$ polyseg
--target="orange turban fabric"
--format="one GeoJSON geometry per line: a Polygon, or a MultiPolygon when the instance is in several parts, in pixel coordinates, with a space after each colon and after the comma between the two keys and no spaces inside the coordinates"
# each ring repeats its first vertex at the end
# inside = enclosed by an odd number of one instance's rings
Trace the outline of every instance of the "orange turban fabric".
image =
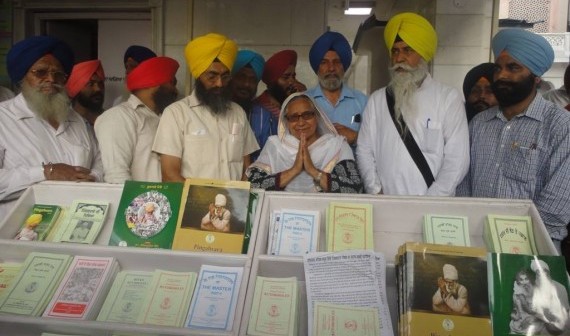
{"type": "Polygon", "coordinates": [[[127,75],[126,81],[128,90],[132,92],[133,90],[155,87],[172,81],[179,67],[179,63],[174,59],[167,57],[154,57],[144,61],[141,63],[127,75]]]}
{"type": "Polygon", "coordinates": [[[216,58],[230,70],[232,69],[235,61],[238,49],[237,44],[232,40],[225,36],[214,33],[210,33],[203,36],[198,37],[188,43],[185,49],[185,55],[189,69],[193,77],[197,79],[201,74],[205,72],[216,58]]]}
{"type": "Polygon", "coordinates": [[[283,50],[278,52],[273,55],[266,61],[262,78],[263,82],[267,85],[271,85],[276,83],[280,76],[281,77],[288,67],[292,65],[296,66],[297,62],[297,53],[293,50],[283,50]]]}
{"type": "Polygon", "coordinates": [[[70,98],[74,98],[86,85],[90,81],[92,76],[95,74],[102,80],[106,78],[100,60],[91,60],[75,64],[70,75],[66,84],[66,89],[70,98]]]}

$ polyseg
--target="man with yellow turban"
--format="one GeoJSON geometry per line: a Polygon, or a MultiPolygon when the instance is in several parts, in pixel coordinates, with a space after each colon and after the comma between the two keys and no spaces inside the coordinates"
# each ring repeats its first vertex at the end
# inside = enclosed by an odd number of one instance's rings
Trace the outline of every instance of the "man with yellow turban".
{"type": "Polygon", "coordinates": [[[243,173],[250,163],[250,154],[259,148],[244,111],[239,105],[231,101],[231,92],[228,84],[231,78],[230,71],[234,64],[237,52],[237,46],[235,42],[223,35],[210,33],[190,41],[185,48],[185,54],[189,69],[195,80],[195,87],[191,95],[173,104],[166,108],[160,121],[152,149],[160,155],[163,181],[183,181],[187,178],[206,178],[226,180],[239,180],[244,178],[243,173]]]}
{"type": "Polygon", "coordinates": [[[91,60],[75,64],[66,84],[66,89],[71,100],[73,109],[83,117],[88,123],[92,129],[96,119],[103,111],[104,96],[105,88],[105,75],[100,60],[91,60]]]}
{"type": "Polygon", "coordinates": [[[391,80],[387,87],[378,90],[371,95],[363,114],[363,119],[358,138],[356,151],[359,167],[367,193],[375,194],[410,195],[453,196],[456,188],[466,174],[469,163],[469,144],[467,123],[462,94],[456,89],[435,81],[428,72],[428,62],[432,60],[437,47],[437,36],[433,27],[425,18],[413,13],[402,13],[390,18],[384,31],[384,39],[391,56],[391,80]]]}
{"type": "Polygon", "coordinates": [[[532,199],[556,248],[561,252],[561,242],[567,236],[570,219],[570,148],[570,114],[560,106],[543,98],[537,91],[542,75],[551,68],[554,58],[554,52],[550,44],[544,37],[522,29],[505,29],[498,32],[492,40],[492,47],[495,58],[495,69],[492,86],[498,105],[476,115],[469,124],[471,146],[470,151],[471,157],[470,170],[458,188],[457,194],[461,196],[486,197],[516,199],[532,199]]]}

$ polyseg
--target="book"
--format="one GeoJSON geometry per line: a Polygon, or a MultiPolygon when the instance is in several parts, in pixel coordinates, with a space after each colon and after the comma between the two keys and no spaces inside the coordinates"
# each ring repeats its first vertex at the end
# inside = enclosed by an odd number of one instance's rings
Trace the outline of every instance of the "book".
{"type": "Polygon", "coordinates": [[[531,216],[516,216],[489,214],[486,218],[486,222],[484,226],[484,239],[490,252],[502,253],[523,254],[533,255],[538,254],[535,241],[531,216]]]}
{"type": "Polygon", "coordinates": [[[273,238],[276,241],[272,245],[272,250],[270,254],[278,255],[299,256],[311,252],[317,252],[320,227],[320,211],[288,209],[282,209],[279,215],[274,215],[279,219],[273,222],[277,227],[274,229],[275,235],[273,238]]]}
{"type": "Polygon", "coordinates": [[[332,252],[354,249],[374,249],[373,234],[373,210],[371,204],[334,202],[330,202],[327,212],[327,223],[326,228],[327,240],[327,251],[332,252]]]}
{"type": "Polygon", "coordinates": [[[358,307],[347,305],[341,305],[322,302],[315,302],[313,321],[316,321],[313,325],[312,335],[355,335],[380,336],[380,322],[378,319],[378,308],[374,307],[358,307]]]}
{"type": "Polygon", "coordinates": [[[129,246],[171,249],[173,241],[182,193],[183,183],[169,182],[160,183],[133,181],[126,181],[124,185],[122,195],[119,203],[109,244],[113,246],[129,246]]]}
{"type": "Polygon", "coordinates": [[[67,221],[63,223],[62,234],[57,240],[63,242],[69,242],[87,244],[93,244],[102,228],[108,213],[110,203],[103,201],[91,201],[75,200],[72,204],[66,217],[67,221]]]}
{"type": "Polygon", "coordinates": [[[201,266],[196,288],[185,323],[186,328],[224,331],[232,331],[236,307],[240,290],[244,269],[243,267],[225,267],[206,265],[201,266]]]}
{"type": "Polygon", "coordinates": [[[438,215],[436,214],[426,214],[424,217],[424,240],[426,243],[450,245],[461,246],[470,246],[470,239],[468,223],[468,217],[464,216],[438,215]]]}
{"type": "Polygon", "coordinates": [[[256,212],[257,208],[260,198],[259,194],[257,192],[251,191],[250,194],[248,206],[248,211],[247,215],[245,228],[244,233],[244,239],[242,247],[242,254],[247,254],[248,252],[252,231],[255,223],[256,212]]]}
{"type": "Polygon", "coordinates": [[[103,302],[110,286],[115,276],[119,269],[118,261],[113,257],[105,257],[75,256],[63,278],[43,315],[44,317],[61,318],[80,320],[90,320],[95,317],[103,302]]]}
{"type": "Polygon", "coordinates": [[[38,252],[31,252],[24,261],[21,269],[0,298],[0,312],[20,315],[35,316],[40,316],[45,309],[55,290],[59,284],[73,257],[65,254],[44,253],[38,252]]]}
{"type": "Polygon", "coordinates": [[[468,336],[491,335],[490,320],[488,301],[486,252],[485,248],[419,243],[406,243],[399,248],[398,255],[404,258],[399,258],[398,273],[399,322],[399,330],[404,335],[455,335],[468,336]]]}
{"type": "Polygon", "coordinates": [[[175,272],[163,270],[156,270],[147,294],[142,305],[143,308],[137,319],[137,323],[142,324],[148,324],[177,327],[182,327],[196,283],[197,276],[195,272],[175,272]]]}
{"type": "Polygon", "coordinates": [[[61,242],[61,237],[63,233],[64,227],[68,221],[69,206],[61,206],[60,213],[57,219],[49,233],[46,237],[44,241],[53,242],[61,242]]]}
{"type": "Polygon", "coordinates": [[[493,335],[559,335],[570,329],[569,281],[564,256],[526,255],[502,253],[490,253],[488,265],[489,299],[492,321],[493,335]]]}
{"type": "Polygon", "coordinates": [[[136,323],[143,306],[144,301],[149,291],[155,272],[125,270],[118,273],[106,298],[97,317],[97,321],[132,323],[136,323]]]}
{"type": "Polygon", "coordinates": [[[0,263],[0,296],[13,281],[13,280],[18,274],[22,266],[22,263],[0,263]]]}
{"type": "Polygon", "coordinates": [[[296,277],[284,278],[273,278],[257,276],[247,333],[254,336],[274,335],[287,336],[294,336],[298,334],[297,326],[298,314],[298,286],[296,277]]]}
{"type": "Polygon", "coordinates": [[[48,234],[49,234],[60,215],[61,207],[57,205],[38,204],[34,204],[27,217],[14,239],[18,240],[33,241],[41,241],[45,240],[48,234]]]}
{"type": "Polygon", "coordinates": [[[187,179],[185,182],[182,197],[181,207],[178,218],[172,249],[177,250],[229,253],[242,253],[250,192],[250,183],[241,181],[230,181],[199,179],[187,179]]]}

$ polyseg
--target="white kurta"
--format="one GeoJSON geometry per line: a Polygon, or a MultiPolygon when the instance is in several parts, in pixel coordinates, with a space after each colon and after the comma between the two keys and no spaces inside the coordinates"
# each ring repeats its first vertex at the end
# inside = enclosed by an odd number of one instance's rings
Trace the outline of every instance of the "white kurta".
{"type": "Polygon", "coordinates": [[[181,158],[181,175],[185,178],[204,178],[228,180],[241,180],[243,169],[243,157],[250,154],[259,148],[244,111],[240,106],[232,102],[230,108],[221,115],[215,115],[205,106],[201,104],[193,91],[191,95],[167,107],[161,118],[153,147],[155,152],[181,158]]]}
{"type": "Polygon", "coordinates": [[[469,168],[469,136],[463,98],[458,90],[437,82],[428,75],[416,93],[416,106],[418,111],[416,120],[406,120],[408,127],[431,168],[435,181],[429,189],[422,176],[400,137],[391,118],[386,101],[385,88],[378,90],[371,95],[366,106],[357,144],[357,161],[366,192],[374,194],[381,192],[391,195],[416,195],[453,196],[457,185],[461,182],[469,168]]]}
{"type": "Polygon", "coordinates": [[[152,146],[160,118],[157,114],[144,105],[135,95],[131,95],[128,100],[106,111],[96,119],[95,130],[99,143],[104,169],[104,181],[111,183],[123,183],[127,180],[158,182],[162,181],[159,156],[152,150],[152,146]]]}
{"type": "Polygon", "coordinates": [[[85,123],[82,117],[70,109],[70,113],[65,122],[61,123],[57,130],[44,120],[37,117],[27,106],[22,93],[12,99],[0,103],[0,218],[4,218],[12,204],[26,188],[38,182],[45,180],[42,163],[61,163],[88,168],[97,181],[102,181],[103,171],[100,154],[96,141],[92,133],[88,131],[85,123]]]}

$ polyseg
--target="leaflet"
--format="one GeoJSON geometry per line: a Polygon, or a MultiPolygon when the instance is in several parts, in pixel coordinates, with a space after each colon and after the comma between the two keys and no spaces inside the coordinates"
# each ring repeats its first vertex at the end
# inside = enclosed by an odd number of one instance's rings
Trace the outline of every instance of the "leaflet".
{"type": "Polygon", "coordinates": [[[314,318],[315,322],[312,334],[316,336],[327,335],[341,335],[364,336],[380,336],[380,327],[378,317],[378,308],[354,307],[342,305],[338,305],[320,302],[315,302],[315,314],[314,318]]]}

